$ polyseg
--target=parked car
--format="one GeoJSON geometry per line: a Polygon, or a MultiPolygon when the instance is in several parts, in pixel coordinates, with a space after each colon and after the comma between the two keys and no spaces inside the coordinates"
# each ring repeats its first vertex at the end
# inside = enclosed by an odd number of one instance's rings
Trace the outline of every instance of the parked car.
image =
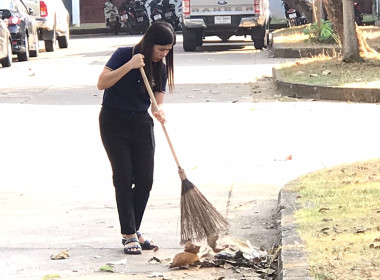
{"type": "Polygon", "coordinates": [[[34,57],[38,56],[38,33],[36,20],[31,15],[33,11],[25,6],[22,0],[0,0],[0,16],[3,20],[7,20],[8,24],[8,28],[11,34],[12,44],[12,53],[17,55],[19,61],[27,61],[29,58],[29,56],[34,57]]]}
{"type": "Polygon", "coordinates": [[[33,15],[36,19],[38,24],[39,36],[39,40],[43,40],[45,44],[45,49],[47,52],[51,52],[55,51],[57,40],[59,48],[67,48],[69,40],[69,33],[70,17],[68,12],[62,1],[63,0],[22,0],[25,2],[26,6],[33,9],[33,15]]]}
{"type": "Polygon", "coordinates": [[[8,28],[7,23],[0,18],[0,62],[3,68],[4,67],[10,67],[12,62],[12,51],[11,36],[8,28]]]}

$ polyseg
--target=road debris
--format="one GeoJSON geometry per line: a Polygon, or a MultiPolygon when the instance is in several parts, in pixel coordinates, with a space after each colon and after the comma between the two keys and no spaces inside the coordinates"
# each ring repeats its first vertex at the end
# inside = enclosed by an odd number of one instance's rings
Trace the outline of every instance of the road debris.
{"type": "Polygon", "coordinates": [[[50,280],[61,279],[61,276],[58,274],[50,274],[48,275],[47,275],[43,277],[42,276],[42,280],[50,280]]]}
{"type": "Polygon", "coordinates": [[[66,249],[62,251],[54,255],[54,254],[49,257],[53,260],[57,260],[68,259],[70,257],[69,253],[69,249],[66,249]]]}
{"type": "Polygon", "coordinates": [[[188,252],[183,252],[178,254],[173,258],[173,262],[170,264],[169,268],[182,267],[193,264],[194,262],[199,260],[199,258],[197,254],[195,254],[188,252]]]}
{"type": "Polygon", "coordinates": [[[321,75],[326,76],[332,73],[332,71],[330,70],[326,70],[321,73],[323,74],[321,75]]]}
{"type": "Polygon", "coordinates": [[[146,277],[150,278],[165,278],[164,274],[155,272],[152,273],[146,277]]]}
{"type": "Polygon", "coordinates": [[[110,266],[121,265],[126,265],[127,263],[127,259],[125,258],[123,259],[122,259],[118,261],[109,262],[106,264],[110,266]]]}
{"type": "Polygon", "coordinates": [[[161,260],[156,257],[152,257],[148,262],[149,264],[160,263],[161,263],[161,260]]]}
{"type": "Polygon", "coordinates": [[[106,265],[101,266],[99,269],[99,271],[114,273],[115,272],[114,270],[114,266],[106,264],[106,265]]]}
{"type": "Polygon", "coordinates": [[[198,245],[189,241],[185,243],[184,251],[176,255],[168,268],[186,268],[188,267],[207,268],[213,267],[227,269],[231,269],[240,274],[242,274],[242,278],[238,279],[245,279],[243,271],[250,271],[259,275],[265,279],[276,279],[277,269],[277,256],[278,248],[270,256],[264,247],[258,248],[254,248],[248,240],[244,241],[230,236],[225,236],[221,237],[215,235],[207,237],[207,244],[198,245]]]}

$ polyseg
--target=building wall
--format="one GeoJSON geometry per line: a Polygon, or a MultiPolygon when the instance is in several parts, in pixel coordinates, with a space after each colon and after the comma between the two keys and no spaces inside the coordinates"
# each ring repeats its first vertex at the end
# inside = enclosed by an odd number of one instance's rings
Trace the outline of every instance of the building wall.
{"type": "MultiPolygon", "coordinates": [[[[103,8],[104,6],[105,0],[81,0],[80,3],[80,22],[83,23],[100,23],[105,21],[103,8]]],[[[116,2],[118,7],[118,1],[114,1],[114,5],[116,2]]]]}

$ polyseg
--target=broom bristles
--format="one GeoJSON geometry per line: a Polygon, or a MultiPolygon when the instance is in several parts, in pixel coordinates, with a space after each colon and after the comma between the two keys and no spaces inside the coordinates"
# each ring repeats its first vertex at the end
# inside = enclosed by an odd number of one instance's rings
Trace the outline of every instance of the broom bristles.
{"type": "Polygon", "coordinates": [[[181,206],[181,243],[185,243],[187,241],[200,241],[207,238],[210,234],[217,234],[226,229],[228,225],[227,221],[195,186],[187,178],[182,181],[181,206]]]}

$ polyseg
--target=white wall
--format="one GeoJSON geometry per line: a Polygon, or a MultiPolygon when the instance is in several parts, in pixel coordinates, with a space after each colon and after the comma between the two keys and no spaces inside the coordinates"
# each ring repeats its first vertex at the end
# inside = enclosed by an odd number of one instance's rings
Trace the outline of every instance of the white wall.
{"type": "Polygon", "coordinates": [[[80,26],[80,0],[72,0],[72,22],[73,26],[80,26]]]}

